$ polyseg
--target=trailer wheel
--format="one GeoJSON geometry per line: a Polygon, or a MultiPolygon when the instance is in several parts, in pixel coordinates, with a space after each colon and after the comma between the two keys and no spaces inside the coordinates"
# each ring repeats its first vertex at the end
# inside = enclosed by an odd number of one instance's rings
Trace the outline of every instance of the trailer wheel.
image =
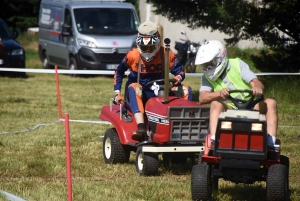
{"type": "Polygon", "coordinates": [[[211,173],[211,167],[205,163],[201,163],[194,165],[192,169],[191,180],[191,188],[192,200],[198,201],[201,200],[210,200],[212,195],[212,190],[211,173]]]}
{"type": "Polygon", "coordinates": [[[106,165],[107,164],[125,163],[129,162],[130,152],[130,151],[126,146],[121,144],[117,133],[115,129],[114,128],[110,128],[106,130],[103,141],[103,154],[106,165]]]}
{"type": "Polygon", "coordinates": [[[136,166],[136,170],[140,175],[145,176],[153,176],[158,174],[159,163],[158,154],[149,152],[142,152],[142,146],[141,146],[137,149],[136,156],[135,164],[136,166]]]}
{"type": "Polygon", "coordinates": [[[267,177],[266,183],[267,195],[267,200],[269,201],[278,200],[283,201],[287,201],[288,199],[288,174],[287,167],[281,164],[274,164],[269,167],[267,177]]]}

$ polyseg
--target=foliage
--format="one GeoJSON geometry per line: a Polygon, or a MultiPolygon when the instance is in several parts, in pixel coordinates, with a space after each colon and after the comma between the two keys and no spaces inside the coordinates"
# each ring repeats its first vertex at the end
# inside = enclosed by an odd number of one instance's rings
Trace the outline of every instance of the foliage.
{"type": "Polygon", "coordinates": [[[7,21],[8,25],[11,27],[17,27],[21,31],[25,31],[29,27],[34,27],[38,26],[38,17],[40,2],[42,0],[28,0],[24,1],[16,0],[1,0],[0,5],[1,10],[0,17],[7,21]]]}
{"type": "Polygon", "coordinates": [[[291,67],[283,70],[290,71],[298,71],[298,64],[300,60],[297,55],[300,53],[300,2],[296,0],[265,0],[261,1],[255,0],[251,1],[231,0],[197,0],[189,1],[183,0],[177,1],[167,0],[163,1],[159,0],[147,0],[148,3],[152,3],[156,8],[154,13],[163,15],[173,22],[178,21],[182,23],[187,23],[191,29],[201,28],[209,28],[213,31],[217,30],[230,36],[225,40],[228,44],[232,45],[236,44],[239,40],[262,40],[264,44],[279,52],[284,52],[275,60],[285,59],[280,64],[291,67]],[[289,61],[289,63],[283,63],[289,61]]]}

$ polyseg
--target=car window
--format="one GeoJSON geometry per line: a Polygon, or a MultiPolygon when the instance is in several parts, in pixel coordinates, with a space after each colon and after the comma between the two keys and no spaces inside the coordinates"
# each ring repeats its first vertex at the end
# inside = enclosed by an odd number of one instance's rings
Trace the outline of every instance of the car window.
{"type": "Polygon", "coordinates": [[[0,21],[0,38],[4,39],[8,39],[11,38],[11,35],[9,30],[6,24],[0,21]]]}

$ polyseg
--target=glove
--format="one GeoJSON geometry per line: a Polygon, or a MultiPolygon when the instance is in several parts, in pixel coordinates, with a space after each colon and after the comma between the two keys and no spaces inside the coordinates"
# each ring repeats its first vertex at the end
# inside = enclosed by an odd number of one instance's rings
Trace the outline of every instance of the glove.
{"type": "Polygon", "coordinates": [[[175,78],[174,79],[178,80],[174,83],[175,86],[180,84],[182,80],[182,79],[181,75],[177,75],[173,77],[175,78]]]}
{"type": "Polygon", "coordinates": [[[114,102],[118,104],[121,104],[123,101],[123,99],[120,93],[121,92],[119,92],[115,93],[115,95],[114,102]]]}
{"type": "Polygon", "coordinates": [[[155,95],[158,96],[158,92],[160,88],[158,84],[157,86],[157,84],[155,81],[151,87],[151,90],[153,90],[155,95]]]}

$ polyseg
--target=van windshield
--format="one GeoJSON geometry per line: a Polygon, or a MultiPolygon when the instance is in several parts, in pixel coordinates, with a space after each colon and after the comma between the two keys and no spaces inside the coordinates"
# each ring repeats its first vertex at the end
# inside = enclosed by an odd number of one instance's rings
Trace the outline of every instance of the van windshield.
{"type": "Polygon", "coordinates": [[[138,22],[137,18],[133,10],[129,9],[109,8],[81,8],[79,9],[74,9],[75,20],[78,31],[83,34],[104,35],[128,35],[137,34],[138,22]]]}

